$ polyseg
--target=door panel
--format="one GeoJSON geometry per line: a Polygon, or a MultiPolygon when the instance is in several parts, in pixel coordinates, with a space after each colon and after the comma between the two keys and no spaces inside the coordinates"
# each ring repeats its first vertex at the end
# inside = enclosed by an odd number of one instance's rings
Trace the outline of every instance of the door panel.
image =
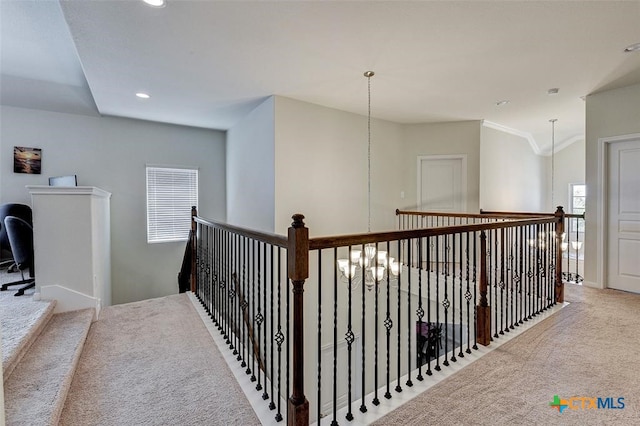
{"type": "Polygon", "coordinates": [[[607,262],[608,276],[608,287],[633,292],[640,293],[640,167],[640,140],[632,140],[623,142],[611,143],[608,148],[608,174],[607,178],[608,200],[608,258],[607,262]]]}
{"type": "Polygon", "coordinates": [[[420,210],[444,212],[466,212],[466,158],[459,156],[427,156],[418,158],[418,206],[420,210]]]}

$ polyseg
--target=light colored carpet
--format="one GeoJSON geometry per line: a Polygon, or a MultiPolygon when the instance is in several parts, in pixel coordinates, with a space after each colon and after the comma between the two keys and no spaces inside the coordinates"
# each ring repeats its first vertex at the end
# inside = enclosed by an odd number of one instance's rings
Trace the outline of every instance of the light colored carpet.
{"type": "Polygon", "coordinates": [[[101,318],[92,325],[60,421],[60,425],[119,425],[260,425],[259,421],[187,296],[183,294],[110,307],[101,310],[101,318]]]}
{"type": "Polygon", "coordinates": [[[424,393],[374,423],[376,425],[442,424],[447,425],[509,425],[592,424],[623,425],[640,424],[640,307],[640,296],[613,290],[597,290],[580,286],[566,285],[566,300],[571,304],[529,330],[486,355],[471,365],[434,386],[424,393]],[[567,400],[572,397],[613,397],[617,405],[617,398],[624,397],[625,409],[567,409],[560,413],[550,405],[555,395],[567,400]]]}
{"type": "Polygon", "coordinates": [[[57,423],[94,314],[94,309],[78,310],[54,315],[5,383],[5,407],[7,425],[49,426],[57,423]]]}
{"type": "MultiPolygon", "coordinates": [[[[5,382],[23,355],[41,331],[52,314],[56,302],[46,301],[34,301],[31,295],[34,290],[28,290],[24,296],[15,297],[16,287],[11,287],[6,291],[0,292],[0,322],[2,329],[2,358],[4,378],[5,382]]],[[[0,273],[0,284],[20,280],[20,273],[9,274],[3,269],[0,273]]]]}

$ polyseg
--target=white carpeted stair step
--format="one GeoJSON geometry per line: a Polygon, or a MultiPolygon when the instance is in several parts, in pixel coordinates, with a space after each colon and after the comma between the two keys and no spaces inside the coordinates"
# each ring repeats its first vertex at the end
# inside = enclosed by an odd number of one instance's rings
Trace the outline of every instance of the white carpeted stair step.
{"type": "Polygon", "coordinates": [[[29,298],[14,298],[12,293],[5,293],[11,297],[7,299],[12,303],[4,303],[0,314],[3,330],[2,336],[3,376],[4,384],[8,380],[15,368],[53,316],[53,312],[57,301],[34,301],[29,298]]]}
{"type": "Polygon", "coordinates": [[[92,308],[77,311],[55,314],[5,382],[5,410],[7,425],[55,425],[58,421],[81,353],[95,312],[92,308]]]}

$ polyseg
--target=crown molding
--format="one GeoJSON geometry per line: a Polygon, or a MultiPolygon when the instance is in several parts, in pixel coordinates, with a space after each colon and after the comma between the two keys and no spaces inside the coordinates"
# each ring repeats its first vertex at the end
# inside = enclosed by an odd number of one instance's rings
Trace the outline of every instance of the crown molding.
{"type": "Polygon", "coordinates": [[[531,133],[526,132],[515,129],[496,123],[486,120],[482,120],[482,125],[485,127],[500,131],[521,137],[527,140],[536,155],[542,155],[542,152],[535,141],[531,133]]]}
{"type": "MultiPolygon", "coordinates": [[[[560,151],[561,151],[574,143],[585,139],[585,135],[583,134],[578,134],[566,139],[560,143],[555,145],[554,153],[558,153],[560,151]]],[[[547,156],[551,156],[551,149],[547,149],[549,150],[545,150],[545,152],[541,155],[547,156]]]]}

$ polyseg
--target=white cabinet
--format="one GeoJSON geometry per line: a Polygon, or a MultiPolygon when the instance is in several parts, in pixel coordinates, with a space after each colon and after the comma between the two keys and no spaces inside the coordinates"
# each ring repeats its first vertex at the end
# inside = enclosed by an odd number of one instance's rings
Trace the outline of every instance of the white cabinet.
{"type": "Polygon", "coordinates": [[[101,307],[111,305],[110,216],[110,193],[95,187],[66,187],[28,186],[32,199],[34,238],[34,246],[36,293],[42,299],[57,299],[56,312],[61,312],[91,307],[95,307],[98,315],[101,307]]]}

